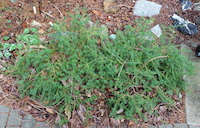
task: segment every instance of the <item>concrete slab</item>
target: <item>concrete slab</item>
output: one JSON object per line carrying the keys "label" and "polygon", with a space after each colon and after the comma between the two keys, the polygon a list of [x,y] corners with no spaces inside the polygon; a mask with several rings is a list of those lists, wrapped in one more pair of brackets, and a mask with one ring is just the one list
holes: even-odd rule
{"label": "concrete slab", "polygon": [[22,128],[19,126],[6,126],[6,128]]}
{"label": "concrete slab", "polygon": [[173,128],[172,124],[167,124],[165,125],[164,123],[163,125],[159,125],[159,128]]}
{"label": "concrete slab", "polygon": [[188,125],[188,128],[200,128],[200,126]]}
{"label": "concrete slab", "polygon": [[22,118],[23,117],[19,115],[16,110],[11,110],[10,113],[8,120],[7,125],[21,125]]}
{"label": "concrete slab", "polygon": [[32,117],[33,116],[29,114],[27,115],[23,118],[22,124],[22,128],[35,128],[36,122],[36,120]]}
{"label": "concrete slab", "polygon": [[188,125],[185,123],[174,123],[173,126],[173,128],[188,128]]}
{"label": "concrete slab", "polygon": [[0,113],[10,112],[9,111],[9,107],[1,105],[0,106]]}
{"label": "concrete slab", "polygon": [[0,114],[0,128],[2,128],[6,125],[8,114]]}
{"label": "concrete slab", "polygon": [[186,93],[186,118],[187,124],[196,125],[200,125],[200,58],[197,57],[193,54],[195,54],[191,49],[191,48],[184,44],[181,44],[181,49],[183,49],[188,50],[181,53],[184,54],[182,55],[188,56],[191,61],[193,61],[196,68],[195,71],[196,69],[195,75],[187,77],[186,75],[185,79],[189,82],[190,86],[190,87],[186,88],[189,90]]}

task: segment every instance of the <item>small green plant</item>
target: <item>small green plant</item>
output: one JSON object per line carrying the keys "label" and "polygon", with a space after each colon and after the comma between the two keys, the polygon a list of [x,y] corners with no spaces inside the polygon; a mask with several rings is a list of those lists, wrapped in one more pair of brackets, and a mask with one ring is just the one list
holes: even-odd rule
{"label": "small green plant", "polygon": [[[136,26],[126,26],[124,31],[117,31],[115,40],[110,40],[107,34],[102,34],[103,28],[98,26],[98,24],[94,24],[90,27],[88,27],[89,18],[84,15],[77,14],[71,16],[72,20],[70,24],[62,23],[58,23],[53,26],[53,33],[49,35],[49,43],[41,42],[37,33],[37,29],[26,29],[23,34],[18,36],[17,42],[23,42],[27,45],[43,45],[43,48],[27,48],[18,52],[18,60],[12,68],[12,74],[18,77],[20,87],[19,88],[22,97],[27,96],[37,99],[39,99],[47,105],[54,105],[59,106],[60,113],[65,113],[65,116],[62,115],[63,122],[70,118],[70,114],[74,108],[77,109],[81,103],[85,105],[87,102],[94,103],[100,96],[92,93],[95,89],[104,94],[108,97],[106,100],[110,110],[110,116],[117,118],[133,119],[137,117],[142,119],[146,119],[148,114],[157,113],[152,109],[160,103],[166,103],[173,106],[173,100],[170,96],[179,93],[185,89],[187,85],[182,78],[183,75],[191,73],[193,68],[192,64],[185,57],[181,55],[177,47],[170,42],[171,37],[167,38],[165,33],[160,39],[154,39],[150,40],[146,37],[151,37],[155,36],[149,30],[149,20],[140,20],[136,21]],[[92,96],[87,96],[88,92]]]}
{"label": "small green plant", "polygon": [[10,37],[8,36],[6,36],[2,39],[6,41],[10,39]]}
{"label": "small green plant", "polygon": [[23,48],[23,44],[20,43],[16,44],[4,43],[0,43],[0,58],[4,57],[8,59],[8,57],[9,59],[12,54],[11,52],[15,50],[21,50]]}

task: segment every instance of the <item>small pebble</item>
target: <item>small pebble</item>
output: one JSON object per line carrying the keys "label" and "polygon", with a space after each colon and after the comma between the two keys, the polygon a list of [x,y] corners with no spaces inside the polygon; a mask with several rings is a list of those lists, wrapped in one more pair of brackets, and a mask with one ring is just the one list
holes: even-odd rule
{"label": "small pebble", "polygon": [[115,40],[117,38],[116,34],[111,34],[110,37],[110,39]]}

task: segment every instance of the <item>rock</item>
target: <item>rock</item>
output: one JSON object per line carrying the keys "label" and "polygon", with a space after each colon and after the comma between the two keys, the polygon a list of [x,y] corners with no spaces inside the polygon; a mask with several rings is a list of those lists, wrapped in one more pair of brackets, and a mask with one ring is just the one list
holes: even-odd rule
{"label": "rock", "polygon": [[200,46],[199,44],[196,48],[195,55],[198,57],[200,57]]}
{"label": "rock", "polygon": [[115,40],[117,38],[116,34],[112,34],[108,37],[110,37],[110,39]]}
{"label": "rock", "polygon": [[182,9],[183,11],[190,10],[191,10],[192,2],[189,0],[181,0],[180,4],[182,4]]}
{"label": "rock", "polygon": [[10,2],[15,3],[19,0],[10,0]]}
{"label": "rock", "polygon": [[200,2],[196,3],[194,3],[193,6],[192,6],[195,11],[200,11]]}
{"label": "rock", "polygon": [[158,38],[162,35],[162,31],[159,25],[160,24],[157,25],[152,28],[151,29],[152,33],[156,35]]}
{"label": "rock", "polygon": [[196,23],[189,22],[191,21],[186,20],[183,18],[175,14],[173,14],[172,19],[174,22],[174,24],[173,24],[176,29],[182,33],[185,34],[193,35],[198,34],[198,27],[194,24]]}
{"label": "rock", "polygon": [[194,20],[195,24],[200,25],[200,17],[196,17]]}
{"label": "rock", "polygon": [[154,2],[147,1],[145,0],[138,0],[135,5],[133,10],[134,14],[134,15],[141,16],[146,16],[151,17],[155,15],[158,15],[160,12],[161,7],[162,7],[161,5]]}

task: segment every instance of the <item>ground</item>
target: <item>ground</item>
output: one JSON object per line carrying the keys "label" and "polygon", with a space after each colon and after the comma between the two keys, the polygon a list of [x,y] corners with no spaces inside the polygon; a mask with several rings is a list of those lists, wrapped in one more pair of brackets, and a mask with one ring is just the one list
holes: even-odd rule
{"label": "ground", "polygon": [[[109,33],[111,34],[115,33],[117,29],[123,30],[123,26],[128,24],[134,26],[134,20],[139,17],[133,15],[133,8],[136,1],[126,0],[116,0],[115,6],[113,6],[114,10],[114,13],[106,12],[103,4],[104,0],[37,0],[19,0],[15,3],[13,3],[8,0],[0,1],[0,42],[5,43],[16,43],[16,36],[22,33],[25,28],[31,27],[30,23],[34,20],[42,24],[40,30],[45,32],[50,26],[50,22],[54,23],[56,21],[61,22],[64,17],[68,17],[69,13],[74,13],[74,9],[78,7],[83,7],[87,8],[87,12],[90,17],[92,22],[98,21],[101,25],[105,25],[109,28]],[[168,111],[164,105],[158,105],[156,109],[161,112],[158,117],[151,117],[146,121],[141,121],[140,124],[135,124],[134,121],[128,120],[115,120],[106,116],[101,117],[100,113],[102,112],[96,110],[106,109],[106,105],[104,99],[95,105],[97,106],[92,106],[94,109],[93,113],[95,117],[89,121],[88,125],[109,126],[113,126],[118,124],[123,125],[125,124],[131,127],[146,126],[150,124],[153,125],[157,125],[163,123],[185,123],[185,106],[183,102],[177,101],[176,104],[177,107],[172,110]],[[22,109],[21,113],[23,116],[23,112],[28,112],[34,114],[37,120],[48,121],[57,116],[51,114],[51,110],[48,110],[38,102],[28,97],[21,99],[17,90],[17,84],[15,84],[15,78],[8,75],[0,74],[0,103],[3,104],[12,106],[14,108],[20,108]],[[172,25],[172,21],[170,17],[175,13],[191,21],[191,22],[195,22],[199,17],[198,12],[193,10],[185,11],[181,11],[181,5],[179,5],[179,0],[151,0],[163,6],[159,15],[152,17],[156,19],[153,25],[160,24],[168,26]],[[187,40],[191,40],[199,43],[200,38],[199,34],[197,35],[184,35],[177,31],[176,31],[175,35],[176,37],[173,41],[174,44],[178,44],[183,43]],[[76,113],[74,113],[70,122],[70,127],[82,127],[81,120],[80,120]],[[0,59],[0,66],[6,63],[11,63],[10,60]],[[2,39],[6,36],[12,37],[8,40]],[[33,7],[36,7],[37,14],[33,12]],[[192,3],[198,2],[198,0],[193,0]],[[183,101],[184,101],[184,91],[183,93]],[[40,112],[40,116],[36,115]],[[13,57],[15,54],[13,51]],[[174,99],[178,98],[174,96]],[[66,24],[68,23],[66,19]],[[159,120],[163,119],[163,121]]]}

